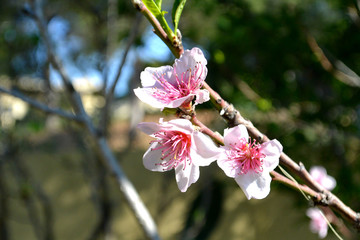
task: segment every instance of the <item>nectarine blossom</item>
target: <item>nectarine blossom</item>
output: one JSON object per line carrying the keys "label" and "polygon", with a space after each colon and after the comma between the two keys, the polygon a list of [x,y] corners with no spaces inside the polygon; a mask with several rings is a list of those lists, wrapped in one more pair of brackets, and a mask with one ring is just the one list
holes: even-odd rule
{"label": "nectarine blossom", "polygon": [[325,168],[321,166],[314,166],[312,167],[311,167],[309,172],[310,174],[314,179],[317,182],[321,185],[326,189],[330,191],[334,189],[336,185],[336,180],[331,176],[327,175],[327,172]]}
{"label": "nectarine blossom", "polygon": [[282,145],[277,140],[273,140],[261,144],[257,144],[249,140],[249,136],[246,127],[243,125],[239,125],[235,127],[225,129],[224,134],[224,142],[225,146],[221,147],[223,149],[223,153],[219,157],[217,162],[219,167],[224,171],[227,176],[234,178],[245,194],[248,199],[254,198],[259,199],[263,199],[269,194],[270,190],[271,177],[269,173],[279,164],[279,158],[282,151]]}
{"label": "nectarine blossom", "polygon": [[[310,225],[310,230],[315,233],[317,233],[320,238],[324,238],[327,236],[328,228],[328,224],[320,209],[316,208],[310,208],[306,211],[307,216],[311,218]],[[321,166],[314,166],[312,167],[311,167],[309,172],[316,182],[317,182],[326,189],[330,191],[334,189],[336,185],[336,180],[331,176],[327,175],[327,172],[325,168]]]}
{"label": "nectarine blossom", "polygon": [[325,238],[327,235],[328,230],[328,226],[327,222],[324,217],[320,209],[316,208],[309,208],[306,213],[309,218],[310,216],[311,220],[310,225],[310,229],[313,233],[317,233],[320,238]]}
{"label": "nectarine blossom", "polygon": [[207,74],[207,70],[206,66],[207,62],[202,52],[199,48],[194,48],[191,50],[187,50],[182,54],[180,58],[175,60],[173,67],[169,66],[153,67],[147,67],[140,75],[142,87],[134,90],[135,95],[142,101],[156,108],[176,108],[182,106],[188,107],[194,99],[195,100],[195,104],[202,103],[209,100],[209,91],[200,89],[202,86]]}
{"label": "nectarine blossom", "polygon": [[220,150],[208,136],[196,130],[190,121],[185,119],[177,119],[167,122],[163,122],[161,118],[159,123],[145,122],[138,124],[138,128],[145,133],[155,138],[146,152],[143,157],[143,163],[146,168],[152,171],[157,171],[162,172],[174,169],[176,177],[177,185],[182,192],[185,192],[191,184],[196,182],[200,176],[199,166],[207,166],[217,159]]}

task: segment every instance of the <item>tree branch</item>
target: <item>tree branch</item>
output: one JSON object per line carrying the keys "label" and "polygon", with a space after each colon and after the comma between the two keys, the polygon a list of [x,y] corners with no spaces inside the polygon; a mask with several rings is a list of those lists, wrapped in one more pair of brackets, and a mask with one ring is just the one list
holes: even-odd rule
{"label": "tree branch", "polygon": [[42,9],[38,1],[34,2],[34,0],[32,2],[32,6],[35,11],[34,17],[37,21],[37,23],[44,41],[47,48],[49,60],[54,67],[59,73],[62,79],[66,89],[70,97],[73,106],[78,116],[83,119],[86,128],[94,143],[97,152],[99,156],[108,167],[113,175],[116,179],[119,185],[120,189],[141,226],[147,237],[151,239],[160,239],[157,230],[156,226],[151,216],[141,200],[134,187],[127,177],[118,163],[114,155],[110,149],[105,138],[99,135],[94,126],[90,118],[87,114],[83,106],[82,101],[80,96],[73,87],[70,79],[66,73],[60,62],[55,56],[47,30],[46,23],[44,19]]}
{"label": "tree branch", "polygon": [[[343,203],[342,201],[329,191],[325,189],[313,179],[302,164],[297,164],[288,156],[283,152],[280,157],[280,164],[284,165],[303,180],[313,190],[323,195],[316,203],[321,205],[328,206],[332,209],[341,214],[343,218],[352,223],[355,228],[360,232],[360,213],[357,213]],[[203,88],[208,90],[210,94],[212,102],[219,113],[226,122],[229,127],[233,127],[243,123],[246,126],[251,137],[255,138],[260,143],[268,141],[270,140],[263,134],[249,121],[243,118],[238,110],[235,109],[233,105],[227,102],[204,81]],[[173,46],[162,29],[161,26],[157,20],[144,5],[141,0],[132,0],[134,7],[145,15],[145,16],[153,26],[155,32],[169,48],[177,59],[183,52],[183,48],[177,48]]]}
{"label": "tree branch", "polygon": [[147,18],[154,28],[154,32],[168,47],[174,55],[177,58],[181,56],[181,55],[184,51],[181,41],[181,36],[178,36],[179,40],[176,44],[172,44],[174,43],[168,37],[166,33],[159,22],[156,18],[143,3],[141,0],[132,0],[132,2],[135,8],[139,11]]}
{"label": "tree branch", "polygon": [[105,104],[102,110],[102,113],[100,122],[99,127],[100,127],[103,134],[106,134],[106,127],[108,126],[109,118],[109,109],[114,97],[114,95],[115,89],[120,78],[124,65],[125,65],[128,53],[135,40],[138,31],[140,26],[141,20],[142,19],[140,14],[137,14],[136,18],[134,22],[132,30],[128,39],[128,41],[126,47],[125,47],[122,59],[120,62],[116,72],[115,76],[109,89],[106,95],[105,96],[106,99]]}
{"label": "tree branch", "polygon": [[[283,152],[280,157],[280,163],[286,167],[294,174],[301,178],[309,187],[319,193],[323,194],[323,197],[314,202],[321,205],[328,206],[332,209],[340,214],[343,218],[352,223],[355,228],[360,232],[360,213],[357,213],[349,207],[344,204],[341,200],[314,180],[305,168],[302,163],[298,164],[287,155]],[[230,104],[221,98],[221,96],[211,88],[208,84],[204,83],[203,87],[209,91],[211,96],[211,100],[218,111],[225,121],[227,121],[228,126],[231,127],[241,124],[245,125],[251,137],[252,137],[261,143],[269,141],[269,138],[258,130],[252,123],[241,116],[240,112],[235,109],[232,104]]]}
{"label": "tree branch", "polygon": [[122,69],[126,61],[128,53],[135,40],[136,37],[140,26],[141,20],[142,19],[140,14],[137,14],[135,20],[133,24],[132,30],[129,37],[128,36],[128,41],[126,47],[125,47],[122,59],[117,69],[116,74],[107,95],[107,98],[112,99],[117,84],[121,75],[122,71]]}
{"label": "tree branch", "polygon": [[73,114],[64,111],[60,109],[50,108],[50,107],[35,100],[25,95],[18,91],[13,89],[9,90],[0,87],[0,92],[5,93],[18,98],[22,100],[32,106],[46,113],[53,114],[63,117],[67,119],[79,122],[83,122],[81,118]]}

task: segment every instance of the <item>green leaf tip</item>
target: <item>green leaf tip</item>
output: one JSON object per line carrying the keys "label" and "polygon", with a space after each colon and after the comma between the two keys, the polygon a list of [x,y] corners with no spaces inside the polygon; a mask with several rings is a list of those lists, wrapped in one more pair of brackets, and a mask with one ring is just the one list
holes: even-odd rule
{"label": "green leaf tip", "polygon": [[181,14],[186,2],[186,0],[175,0],[173,5],[172,12],[172,18],[174,26],[174,32],[176,33],[178,28],[178,24],[180,19]]}

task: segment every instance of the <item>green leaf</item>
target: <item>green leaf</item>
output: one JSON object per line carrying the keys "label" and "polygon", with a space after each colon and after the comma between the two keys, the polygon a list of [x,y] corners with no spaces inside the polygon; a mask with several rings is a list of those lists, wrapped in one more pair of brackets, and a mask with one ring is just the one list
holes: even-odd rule
{"label": "green leaf", "polygon": [[173,6],[172,12],[172,16],[174,27],[174,33],[176,34],[181,14],[186,2],[186,0],[175,0]]}
{"label": "green leaf", "polygon": [[152,0],[144,0],[142,1],[152,14],[153,14],[157,19],[160,14],[161,16],[161,9],[160,11],[159,5]]}
{"label": "green leaf", "polygon": [[157,5],[157,6],[161,11],[162,0],[154,0],[156,5]]}
{"label": "green leaf", "polygon": [[155,0],[157,1],[155,4],[154,0],[141,0],[148,9],[156,18],[159,22],[162,27],[168,36],[169,39],[175,39],[176,37],[175,35],[169,26],[164,16],[167,12],[165,11],[161,11],[161,9],[158,4],[162,5],[161,4],[161,0]]}

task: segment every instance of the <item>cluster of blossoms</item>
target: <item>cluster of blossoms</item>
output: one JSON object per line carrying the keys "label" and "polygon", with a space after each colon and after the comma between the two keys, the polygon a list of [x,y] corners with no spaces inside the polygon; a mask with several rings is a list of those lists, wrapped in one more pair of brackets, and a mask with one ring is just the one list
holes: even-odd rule
{"label": "cluster of blossoms", "polygon": [[[327,236],[328,228],[328,223],[325,218],[324,214],[322,213],[320,209],[316,208],[309,208],[306,213],[307,216],[311,218],[310,227],[310,228],[312,232],[317,233],[320,238],[324,238]],[[321,185],[326,189],[330,191],[334,189],[336,185],[336,180],[331,176],[327,175],[327,172],[325,168],[321,166],[315,166],[310,169],[310,174],[316,182],[317,182]]]}
{"label": "cluster of blossoms", "polygon": [[[145,133],[155,138],[143,157],[143,164],[149,170],[162,172],[174,169],[176,181],[181,192],[185,192],[191,184],[196,182],[200,175],[199,167],[209,165],[216,160],[219,167],[224,171],[226,175],[234,179],[244,192],[248,199],[254,198],[259,199],[265,198],[269,194],[271,179],[270,173],[279,163],[279,158],[282,151],[282,146],[276,139],[260,144],[250,140],[246,127],[242,125],[225,129],[224,134],[224,146],[217,146],[208,135],[203,134],[199,128],[186,119],[177,119],[165,122],[161,118],[159,123],[145,122],[138,124],[138,128]],[[176,60],[173,66],[164,66],[156,68],[146,68],[140,75],[142,88],[134,89],[136,96],[142,101],[160,109],[169,108],[179,108],[188,110],[193,108],[192,104],[199,104],[209,100],[209,91],[201,89],[207,74],[206,60],[201,50],[197,48],[186,50],[182,56]]]}

